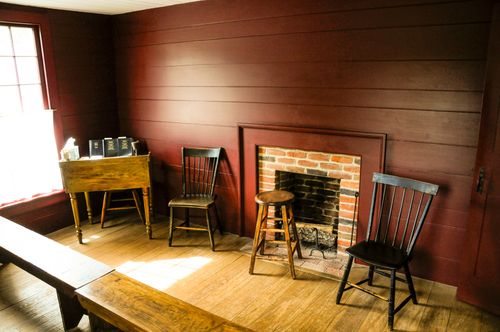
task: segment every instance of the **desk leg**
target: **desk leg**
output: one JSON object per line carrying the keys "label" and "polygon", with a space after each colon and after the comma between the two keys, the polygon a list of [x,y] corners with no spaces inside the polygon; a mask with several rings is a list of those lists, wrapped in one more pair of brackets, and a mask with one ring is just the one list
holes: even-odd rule
{"label": "desk leg", "polygon": [[78,209],[78,204],[77,200],[76,193],[70,193],[70,199],[74,220],[75,224],[75,228],[79,243],[81,244],[83,243],[82,238],[82,232],[80,226],[79,214]]}
{"label": "desk leg", "polygon": [[88,192],[84,192],[85,199],[86,203],[87,212],[89,223],[90,224],[92,225],[93,223],[92,212],[92,208],[90,198],[90,196]]}
{"label": "desk leg", "polygon": [[149,205],[150,215],[153,216],[153,189],[151,186],[149,189]]}
{"label": "desk leg", "polygon": [[152,231],[150,222],[149,199],[149,188],[142,188],[143,196],[143,203],[145,215],[146,231],[149,238],[150,239],[152,239]]}

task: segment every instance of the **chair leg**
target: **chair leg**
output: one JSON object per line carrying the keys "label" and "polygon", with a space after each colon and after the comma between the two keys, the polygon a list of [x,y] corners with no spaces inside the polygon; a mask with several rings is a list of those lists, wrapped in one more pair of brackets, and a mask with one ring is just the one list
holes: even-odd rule
{"label": "chair leg", "polygon": [[253,274],[256,256],[257,248],[259,244],[260,236],[261,232],[260,231],[263,213],[264,209],[262,205],[259,205],[257,220],[255,229],[255,233],[253,243],[251,257],[250,265],[249,270],[249,274]]}
{"label": "chair leg", "polygon": [[107,209],[109,204],[109,200],[110,192],[106,192],[108,191],[104,192],[103,203],[102,207],[100,223],[102,229],[103,227],[105,217],[106,209]]}
{"label": "chair leg", "polygon": [[209,234],[210,242],[212,251],[215,251],[214,239],[213,234],[212,227],[210,219],[210,216],[209,209],[206,209],[205,212],[207,225],[207,229]]}
{"label": "chair leg", "polygon": [[135,205],[138,212],[140,218],[143,224],[145,224],[145,219],[144,219],[142,214],[141,209],[140,203],[139,196],[136,190],[132,190],[132,193]]}
{"label": "chair leg", "polygon": [[174,209],[172,206],[170,209],[170,220],[169,231],[168,244],[170,248],[172,246],[173,230],[173,225],[174,213]]}
{"label": "chair leg", "polygon": [[215,215],[217,226],[219,229],[220,234],[223,235],[223,228],[221,223],[219,217],[216,205],[214,203],[213,207]]}
{"label": "chair leg", "polygon": [[190,219],[189,208],[185,208],[184,212],[185,214],[185,219],[184,226],[189,227],[190,225]]}
{"label": "chair leg", "polygon": [[390,287],[390,292],[388,304],[388,326],[391,331],[393,330],[394,316],[395,293],[396,274],[396,270],[391,270]]}
{"label": "chair leg", "polygon": [[339,287],[336,300],[336,304],[340,304],[341,299],[346,285],[347,283],[350,272],[350,270],[352,266],[353,261],[353,257],[351,256],[349,256],[349,257],[343,277]]}
{"label": "chair leg", "polygon": [[370,286],[372,286],[373,282],[374,269],[375,269],[373,265],[370,265],[368,275],[368,280],[367,284]]}
{"label": "chair leg", "polygon": [[406,279],[410,293],[412,297],[412,301],[414,304],[418,304],[417,298],[413,283],[411,275],[408,264],[405,264],[404,267]]}

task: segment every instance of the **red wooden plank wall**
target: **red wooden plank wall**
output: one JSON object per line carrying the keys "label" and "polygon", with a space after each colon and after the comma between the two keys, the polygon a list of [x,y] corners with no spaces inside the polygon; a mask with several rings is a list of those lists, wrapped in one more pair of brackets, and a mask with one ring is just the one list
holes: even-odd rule
{"label": "red wooden plank wall", "polygon": [[108,16],[64,11],[50,10],[48,14],[50,18],[59,94],[59,111],[61,116],[64,140],[70,137],[76,138],[81,155],[88,155],[88,140],[94,138],[115,137],[119,134],[118,127],[118,119],[116,111],[116,102],[114,68],[114,60],[112,44],[112,18]]}
{"label": "red wooden plank wall", "polygon": [[390,173],[438,183],[441,189],[421,238],[420,248],[412,268],[416,275],[456,285],[468,207],[478,132],[491,6],[490,1],[459,1],[443,2],[419,0],[347,1],[318,0],[314,1],[212,0],[114,16],[115,65],[120,126],[123,132],[146,140],[158,161],[154,171],[161,211],[165,210],[166,200],[180,191],[180,146],[223,146],[227,154],[218,188],[220,208],[227,229],[236,233],[240,163],[237,130],[237,123],[277,124],[382,133],[388,133],[386,170]]}

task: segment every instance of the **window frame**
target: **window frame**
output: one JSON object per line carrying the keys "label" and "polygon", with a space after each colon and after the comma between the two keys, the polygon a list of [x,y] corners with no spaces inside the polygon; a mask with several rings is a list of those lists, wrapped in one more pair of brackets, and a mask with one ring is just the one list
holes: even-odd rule
{"label": "window frame", "polygon": [[12,10],[7,9],[0,11],[0,22],[7,25],[28,26],[34,27],[37,32],[37,48],[39,63],[40,76],[42,87],[42,92],[45,107],[54,111],[54,132],[58,150],[63,146],[62,124],[59,112],[57,110],[59,104],[58,97],[58,92],[53,50],[48,13],[43,13],[26,11]]}
{"label": "window frame", "polygon": [[[37,59],[38,69],[40,80],[41,90],[44,109],[51,109],[49,99],[49,90],[47,82],[47,78],[44,62],[44,55],[42,47],[42,36],[40,32],[40,26],[28,23],[15,23],[5,22],[0,19],[0,26],[15,27],[32,28],[35,35],[35,46],[37,54]],[[25,110],[24,105],[22,102],[21,92],[20,87],[21,83],[17,81],[17,86],[19,91],[21,102],[21,106],[23,113]],[[17,63],[16,65],[16,73],[19,78],[19,73]],[[14,53],[13,58],[17,57]]]}
{"label": "window frame", "polygon": [[[39,62],[40,79],[42,87],[42,95],[45,108],[52,110],[54,125],[54,133],[57,149],[60,150],[64,144],[63,137],[63,131],[61,115],[57,110],[59,105],[59,97],[54,60],[54,55],[51,36],[49,16],[48,12],[25,11],[14,9],[2,9],[0,12],[0,23],[13,26],[29,26],[35,28],[37,35],[36,41],[37,47],[37,55]],[[63,189],[62,191],[45,194],[21,201],[1,206],[2,215],[6,214],[14,216],[20,213],[29,213],[35,209],[41,204],[44,206],[60,203],[65,197]]]}

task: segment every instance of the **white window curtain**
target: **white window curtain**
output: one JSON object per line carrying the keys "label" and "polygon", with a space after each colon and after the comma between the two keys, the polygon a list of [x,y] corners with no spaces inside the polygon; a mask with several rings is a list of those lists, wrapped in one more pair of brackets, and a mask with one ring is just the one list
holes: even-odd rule
{"label": "white window curtain", "polygon": [[58,154],[54,136],[53,113],[50,109],[36,112],[27,112],[0,116],[0,206],[61,190],[62,184],[58,164]]}

